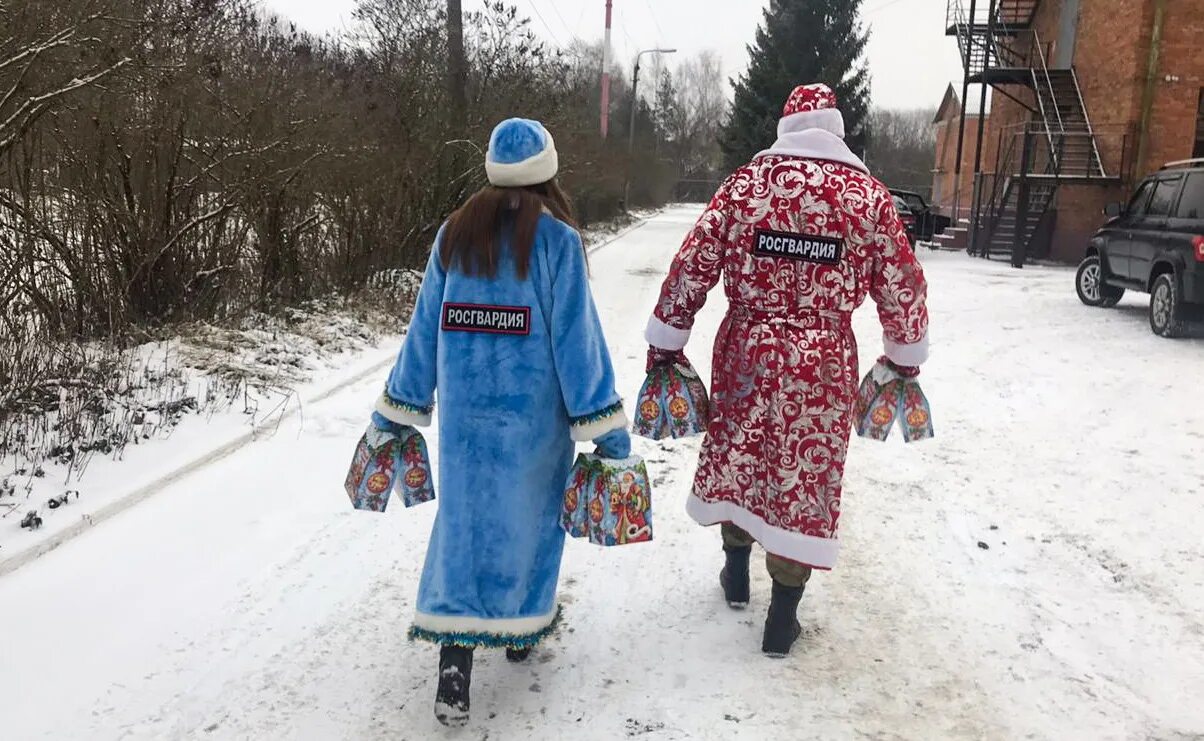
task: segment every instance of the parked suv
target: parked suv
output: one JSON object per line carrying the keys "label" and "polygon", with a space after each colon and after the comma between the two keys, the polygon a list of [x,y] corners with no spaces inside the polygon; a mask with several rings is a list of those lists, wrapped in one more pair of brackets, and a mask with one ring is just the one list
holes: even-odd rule
{"label": "parked suv", "polygon": [[931,242],[936,235],[943,233],[951,223],[950,218],[934,212],[922,195],[910,191],[891,189],[891,193],[906,203],[916,220],[913,232],[916,239]]}
{"label": "parked suv", "polygon": [[1115,307],[1127,289],[1151,294],[1149,320],[1153,332],[1164,337],[1183,336],[1186,320],[1204,318],[1204,158],[1168,164],[1142,182],[1127,205],[1111,204],[1104,210],[1109,220],[1094,236],[1076,275],[1076,287],[1079,299],[1090,307]]}

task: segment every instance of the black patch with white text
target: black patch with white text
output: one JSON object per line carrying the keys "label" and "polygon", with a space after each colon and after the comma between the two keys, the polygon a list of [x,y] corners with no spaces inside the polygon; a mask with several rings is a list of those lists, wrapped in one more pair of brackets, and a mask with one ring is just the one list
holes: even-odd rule
{"label": "black patch with white text", "polygon": [[443,307],[442,330],[449,331],[528,336],[531,331],[531,309],[527,307],[499,306],[470,304],[445,303]]}
{"label": "black patch with white text", "polygon": [[844,243],[842,239],[833,237],[790,233],[767,230],[756,230],[754,254],[758,256],[782,258],[834,266],[840,264],[844,250]]}

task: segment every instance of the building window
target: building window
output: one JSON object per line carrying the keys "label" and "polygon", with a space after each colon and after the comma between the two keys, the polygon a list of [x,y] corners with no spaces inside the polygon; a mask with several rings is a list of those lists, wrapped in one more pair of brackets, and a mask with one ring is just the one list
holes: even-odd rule
{"label": "building window", "polygon": [[1204,158],[1204,88],[1201,88],[1197,118],[1196,137],[1193,158]]}

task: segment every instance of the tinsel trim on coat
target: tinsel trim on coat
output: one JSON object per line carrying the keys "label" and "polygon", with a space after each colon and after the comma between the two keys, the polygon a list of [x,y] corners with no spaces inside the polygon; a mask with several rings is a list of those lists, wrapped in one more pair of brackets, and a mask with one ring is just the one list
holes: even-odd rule
{"label": "tinsel trim on coat", "polygon": [[619,401],[594,413],[580,417],[571,418],[571,435],[573,440],[577,442],[588,442],[614,430],[626,428],[630,422],[624,413],[623,403]]}
{"label": "tinsel trim on coat", "polygon": [[440,632],[414,626],[409,629],[409,639],[425,641],[443,646],[456,646],[466,648],[503,648],[519,650],[533,648],[537,646],[558,628],[562,618],[562,609],[557,607],[556,614],[548,625],[535,633],[525,634],[499,634],[484,632]]}
{"label": "tinsel trim on coat", "polygon": [[433,410],[433,405],[425,407],[394,399],[385,391],[378,400],[375,406],[375,411],[391,421],[404,426],[427,427],[431,425]]}

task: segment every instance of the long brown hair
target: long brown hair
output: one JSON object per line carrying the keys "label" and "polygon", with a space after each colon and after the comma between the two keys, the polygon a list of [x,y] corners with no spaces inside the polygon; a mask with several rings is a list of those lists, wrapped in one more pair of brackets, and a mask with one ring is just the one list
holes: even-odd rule
{"label": "long brown hair", "polygon": [[571,202],[554,179],[537,185],[514,188],[485,187],[472,196],[449,218],[440,248],[440,260],[445,270],[455,266],[466,274],[496,277],[499,264],[499,255],[505,235],[509,234],[518,276],[525,281],[529,272],[530,257],[540,216],[545,209],[558,219],[573,227],[577,227]]}

